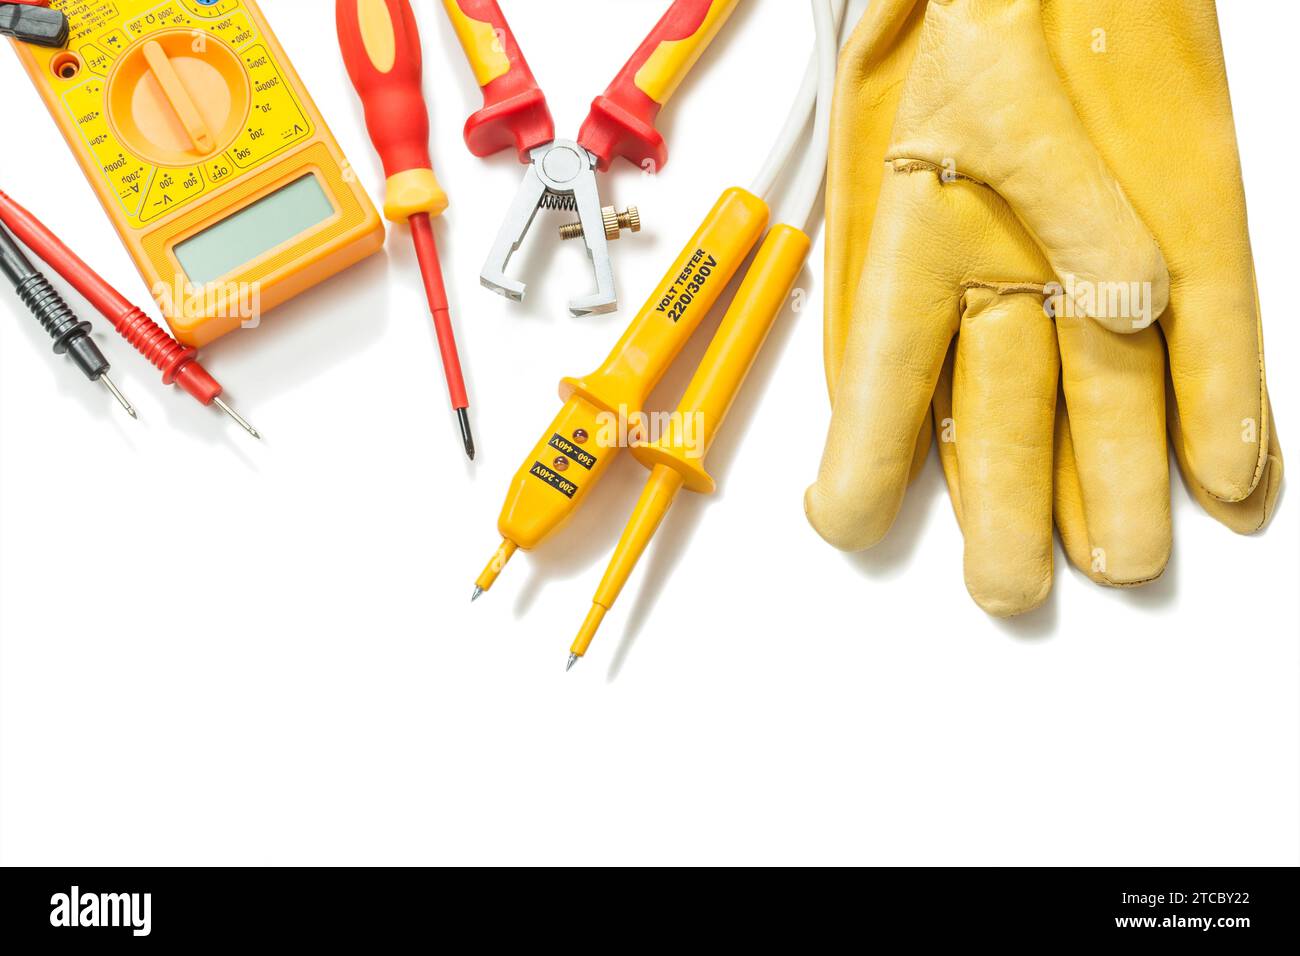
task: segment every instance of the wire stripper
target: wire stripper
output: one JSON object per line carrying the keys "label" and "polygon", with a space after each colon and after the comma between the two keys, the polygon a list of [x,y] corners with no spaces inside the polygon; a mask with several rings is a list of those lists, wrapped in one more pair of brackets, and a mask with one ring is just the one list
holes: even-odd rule
{"label": "wire stripper", "polygon": [[443,4],[483,93],[485,106],[468,118],[464,140],[473,154],[483,157],[511,147],[528,168],[481,273],[482,285],[515,301],[523,301],[526,285],[505,275],[511,256],[522,245],[540,209],[574,212],[579,220],[562,228],[561,238],[582,238],[594,268],[597,292],[570,300],[569,309],[574,316],[612,312],[618,308],[618,295],[608,244],[625,229],[640,231],[640,212],[634,207],[622,212],[602,204],[595,172],[608,170],[617,155],[654,172],[663,167],[668,157],[665,141],[654,125],[659,112],[734,11],[739,0],[676,0],[602,96],[596,98],[576,140],[557,139],[549,106],[496,0],[443,0]]}

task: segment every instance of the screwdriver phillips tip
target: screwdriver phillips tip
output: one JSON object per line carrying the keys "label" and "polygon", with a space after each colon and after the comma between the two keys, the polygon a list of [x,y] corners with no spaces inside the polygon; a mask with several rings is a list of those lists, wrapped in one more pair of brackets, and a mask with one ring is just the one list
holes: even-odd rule
{"label": "screwdriver phillips tip", "polygon": [[580,658],[578,654],[570,654],[566,667],[566,672],[570,671]]}
{"label": "screwdriver phillips tip", "polygon": [[484,594],[484,588],[476,586],[471,599],[471,603],[475,602]]}
{"label": "screwdriver phillips tip", "polygon": [[138,414],[132,405],[123,394],[108,375],[104,374],[99,379],[127,413],[134,419],[138,419]]}
{"label": "screwdriver phillips tip", "polygon": [[255,428],[220,397],[213,398],[213,403],[238,424],[249,434],[256,439],[261,440],[263,436]]}
{"label": "screwdriver phillips tip", "polygon": [[456,411],[464,447],[469,460],[474,461],[476,454],[476,447],[470,424],[467,408],[458,408]]}

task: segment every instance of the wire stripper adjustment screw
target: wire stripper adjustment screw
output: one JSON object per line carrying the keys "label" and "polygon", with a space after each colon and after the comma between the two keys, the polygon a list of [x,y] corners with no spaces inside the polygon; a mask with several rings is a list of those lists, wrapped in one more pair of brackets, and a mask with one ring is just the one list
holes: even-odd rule
{"label": "wire stripper adjustment screw", "polygon": [[[606,239],[612,241],[620,238],[622,230],[627,230],[633,233],[641,232],[642,224],[637,206],[631,206],[620,213],[614,206],[607,206],[602,208],[602,217]],[[561,240],[572,240],[585,237],[584,224],[580,221],[560,226],[559,233]]]}

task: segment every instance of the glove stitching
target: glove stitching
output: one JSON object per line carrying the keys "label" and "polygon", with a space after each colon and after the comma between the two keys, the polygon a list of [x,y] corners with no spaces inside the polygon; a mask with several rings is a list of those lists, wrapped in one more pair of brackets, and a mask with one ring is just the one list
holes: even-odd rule
{"label": "glove stitching", "polygon": [[938,175],[942,184],[947,184],[954,181],[967,181],[988,188],[993,189],[987,182],[959,171],[936,164],[928,160],[904,157],[887,158],[885,164],[888,168],[897,173],[907,173],[930,172]]}
{"label": "glove stitching", "polygon": [[[931,173],[937,175],[943,185],[958,181],[964,181],[989,190],[1000,196],[994,188],[984,181],[972,176],[940,166],[928,160],[903,157],[897,157],[886,161],[886,166],[890,171],[900,174]],[[1002,280],[968,280],[959,286],[963,292],[973,289],[984,289],[1000,295],[1027,294],[1046,296],[1048,287],[1056,283],[1054,278],[1040,283]]]}

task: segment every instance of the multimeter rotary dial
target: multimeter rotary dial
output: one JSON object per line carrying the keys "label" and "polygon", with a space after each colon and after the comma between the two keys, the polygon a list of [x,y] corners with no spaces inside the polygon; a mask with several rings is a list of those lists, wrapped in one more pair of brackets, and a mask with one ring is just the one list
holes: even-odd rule
{"label": "multimeter rotary dial", "polygon": [[251,96],[248,76],[238,55],[219,40],[195,31],[171,31],[156,34],[132,46],[120,57],[108,79],[107,114],[122,144],[140,157],[159,166],[182,167],[204,161],[226,149],[242,132],[249,113]]}

